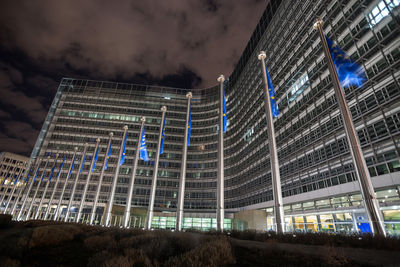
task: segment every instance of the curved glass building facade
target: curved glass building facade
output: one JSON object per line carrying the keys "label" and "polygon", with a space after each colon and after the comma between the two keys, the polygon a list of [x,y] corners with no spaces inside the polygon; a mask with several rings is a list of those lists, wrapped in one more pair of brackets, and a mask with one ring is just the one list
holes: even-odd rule
{"label": "curved glass building facade", "polygon": [[[324,20],[324,32],[365,69],[368,79],[362,88],[351,87],[345,89],[345,94],[389,233],[400,233],[400,148],[400,14],[400,9],[398,0],[381,0],[373,1],[347,0],[317,1],[271,0],[229,79],[225,83],[228,129],[224,136],[225,228],[273,229],[273,201],[266,117],[261,66],[257,56],[262,49],[267,53],[266,61],[275,89],[280,116],[274,119],[285,215],[286,230],[333,231],[359,231],[366,218],[355,171],[318,33],[312,28],[317,16]],[[113,179],[118,178],[113,209],[113,224],[118,225],[125,205],[140,125],[140,117],[146,117],[145,128],[150,161],[139,160],[135,178],[131,226],[143,226],[148,205],[161,118],[161,106],[167,106],[164,153],[160,157],[153,223],[153,227],[174,228],[183,148],[187,102],[186,93],[192,92],[191,109],[191,143],[188,148],[184,208],[184,228],[214,228],[217,196],[217,170],[219,106],[219,86],[203,89],[183,89],[64,78],[60,84],[53,109],[47,117],[48,124],[36,145],[30,161],[42,162],[38,174],[44,171],[46,153],[66,155],[66,166],[61,172],[52,207],[60,197],[63,184],[66,180],[74,151],[74,147],[78,147],[77,158],[81,158],[84,144],[89,143],[88,154],[93,155],[97,138],[101,138],[98,162],[92,175],[84,202],[84,215],[91,212],[107,147],[109,132],[113,132],[112,149],[109,165],[103,176],[96,215],[99,221],[108,202]],[[116,178],[115,173],[124,125],[128,126],[127,158]],[[90,166],[87,160],[73,196],[73,206],[79,205]],[[41,214],[48,204],[55,184],[52,180],[44,197]],[[61,203],[67,203],[71,195],[72,184],[70,179]],[[43,195],[46,182],[39,187],[35,202]],[[49,174],[54,157],[50,157],[46,170]],[[34,197],[34,190],[30,191],[28,202]],[[249,214],[260,219],[249,220]],[[80,170],[74,168],[72,177]]]}

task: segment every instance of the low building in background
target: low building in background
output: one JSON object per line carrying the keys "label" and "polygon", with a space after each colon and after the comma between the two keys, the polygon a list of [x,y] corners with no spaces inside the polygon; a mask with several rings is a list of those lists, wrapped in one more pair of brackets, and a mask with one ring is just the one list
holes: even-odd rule
{"label": "low building in background", "polygon": [[0,201],[1,199],[0,207],[0,211],[4,212],[4,208],[6,207],[8,202],[11,200],[11,202],[15,201],[17,197],[20,192],[24,187],[25,182],[26,170],[29,159],[29,157],[24,156],[8,152],[1,152],[0,155]]}

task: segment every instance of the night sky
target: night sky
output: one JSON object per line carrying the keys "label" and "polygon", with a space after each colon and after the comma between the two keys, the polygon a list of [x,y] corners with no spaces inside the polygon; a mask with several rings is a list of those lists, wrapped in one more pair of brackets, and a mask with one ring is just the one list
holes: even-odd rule
{"label": "night sky", "polygon": [[23,0],[19,1],[1,1],[0,6],[0,151],[7,151],[29,156],[56,91],[61,77],[81,78],[188,88],[203,88],[216,84],[216,78],[221,73],[228,77],[232,72],[267,4],[268,0],[152,0],[86,1]]}

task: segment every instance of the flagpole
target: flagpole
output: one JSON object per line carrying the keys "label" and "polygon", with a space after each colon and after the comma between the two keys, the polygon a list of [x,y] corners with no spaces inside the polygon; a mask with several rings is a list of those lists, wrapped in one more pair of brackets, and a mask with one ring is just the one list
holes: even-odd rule
{"label": "flagpole", "polygon": [[98,199],[99,197],[102,184],[102,182],[105,170],[105,165],[108,159],[109,150],[111,149],[110,147],[112,140],[113,134],[111,131],[109,134],[109,138],[108,145],[106,150],[104,159],[101,173],[99,178],[99,182],[96,193],[94,201],[91,215],[90,219],[89,224],[92,224],[93,223],[96,212]]}
{"label": "flagpole", "polygon": [[140,130],[138,134],[138,140],[135,158],[132,172],[128,189],[128,194],[126,202],[127,202],[125,207],[124,218],[123,227],[128,227],[130,216],[131,204],[134,186],[135,177],[139,158],[140,156],[140,148],[143,129],[145,121],[145,117],[141,117],[141,125]]}
{"label": "flagpole", "polygon": [[176,230],[181,232],[182,228],[183,211],[184,205],[185,182],[186,178],[186,165],[187,159],[188,129],[190,106],[191,99],[192,97],[192,93],[190,92],[186,94],[187,99],[187,108],[186,119],[185,130],[183,146],[182,158],[180,183],[178,201],[176,217]]}
{"label": "flagpole", "polygon": [[79,207],[78,213],[76,217],[76,222],[78,223],[81,217],[82,213],[83,206],[90,180],[92,173],[92,168],[95,161],[95,156],[99,145],[100,139],[101,138],[97,138],[96,140],[96,144],[94,152],[93,151],[92,161],[91,161],[89,170],[85,185],[84,190]]}
{"label": "flagpole", "polygon": [[355,167],[360,187],[363,197],[365,209],[371,226],[372,233],[381,236],[386,236],[386,233],[381,212],[380,211],[379,204],[376,198],[372,183],[362,151],[360,143],[356,133],[354,125],[352,121],[351,114],[342,89],[341,88],[340,84],[333,60],[330,54],[329,48],[323,32],[322,26],[323,22],[321,18],[318,18],[314,25],[314,29],[318,31],[321,41],[324,53],[327,60],[328,66],[340,112],[346,132],[347,140],[348,140],[351,154]]}
{"label": "flagpole", "polygon": [[123,152],[124,141],[127,134],[128,126],[126,125],[124,127],[123,126],[124,132],[120,148],[120,151],[116,169],[115,173],[111,190],[110,197],[108,202],[106,214],[104,224],[105,226],[109,226],[113,205],[114,197],[117,183],[120,167],[121,164],[120,163]]}
{"label": "flagpole", "polygon": [[21,197],[21,195],[24,190],[25,188],[26,190],[26,183],[25,186],[23,188],[21,187],[18,193],[18,195],[13,204],[12,207],[10,214],[13,216],[14,216],[15,211],[19,201]]}
{"label": "flagpole", "polygon": [[220,100],[219,115],[219,124],[218,147],[218,164],[217,187],[217,231],[223,232],[224,228],[224,170],[224,141],[223,137],[224,131],[224,116],[227,116],[224,113],[223,101],[224,101],[223,83],[225,79],[224,75],[220,75],[217,79],[219,83],[219,96]]}
{"label": "flagpole", "polygon": [[18,173],[18,175],[15,181],[14,180],[14,185],[11,192],[10,196],[7,201],[6,205],[4,209],[3,214],[6,214],[6,212],[8,208],[13,196],[17,186],[18,181],[22,175],[23,173],[23,171],[21,167]]}
{"label": "flagpole", "polygon": [[[63,167],[63,163],[61,163],[59,171],[56,176],[55,179],[56,179],[51,196],[45,211],[44,220],[47,220],[48,215],[49,211],[50,213],[51,207],[55,193],[56,192],[59,181],[59,177],[61,174],[61,167]],[[65,162],[65,155],[64,158],[63,162]],[[54,216],[54,220],[56,219]],[[50,185],[50,180],[49,183]],[[56,212],[55,214],[57,214]]]}
{"label": "flagpole", "polygon": [[268,83],[266,72],[265,61],[266,55],[264,51],[260,51],[258,58],[261,62],[262,71],[264,84],[264,102],[266,111],[267,129],[269,146],[271,167],[271,174],[273,191],[274,205],[274,212],[276,225],[276,229],[277,233],[285,233],[284,220],[283,202],[282,200],[281,183],[278,157],[277,152],[275,135],[271,105]]}
{"label": "flagpole", "polygon": [[[43,201],[45,196],[47,192],[48,187],[50,183],[50,181],[47,181],[45,188],[40,201],[37,209],[36,212],[34,219],[36,220],[38,218]],[[57,160],[59,156],[59,155],[57,152],[53,167],[52,168],[52,173],[57,163]],[[49,179],[51,174],[50,172]]]}
{"label": "flagpole", "polygon": [[[28,169],[26,169],[27,173],[24,183],[24,188],[20,188],[20,190],[18,194],[17,198],[14,203],[13,207],[11,211],[11,215],[14,215],[16,208],[18,204],[20,198],[24,190],[26,189],[27,183],[29,183],[29,177],[31,169],[28,172]],[[29,168],[34,168],[34,164],[28,164],[29,166]],[[38,159],[33,163],[35,163],[39,161]],[[18,215],[17,217],[18,221],[19,219]],[[35,172],[32,174],[35,175]]]}
{"label": "flagpole", "polygon": [[[18,214],[17,219],[18,221],[21,220],[27,199],[32,189],[33,184],[38,170],[40,166],[41,162],[38,157],[37,161],[38,163],[38,165],[36,167],[35,171],[34,171],[32,179],[29,185],[29,187],[26,194],[22,197],[24,198],[22,205]],[[29,183],[29,180],[28,181]],[[26,186],[25,187],[26,189]]]}
{"label": "flagpole", "polygon": [[45,175],[47,166],[51,157],[49,155],[45,164],[42,175],[38,182],[33,198],[31,200],[28,210],[26,219],[28,219],[30,218],[30,214],[32,210],[33,206],[33,202],[34,203],[38,192],[43,179]]}
{"label": "flagpole", "polygon": [[167,109],[166,105],[161,107],[162,114],[160,128],[158,142],[156,157],[155,165],[153,175],[153,179],[152,183],[150,196],[148,210],[148,214],[146,227],[147,229],[151,229],[152,220],[154,211],[153,212],[154,207],[155,197],[157,182],[158,174],[158,170],[160,155],[161,145],[161,141],[163,137],[163,127],[165,127],[164,123],[165,115]]}
{"label": "flagpole", "polygon": [[70,213],[70,209],[72,204],[76,189],[78,181],[79,181],[80,173],[83,171],[81,171],[84,165],[86,154],[87,149],[88,147],[88,143],[85,143],[84,148],[83,155],[82,153],[81,161],[79,166],[79,170],[76,175],[75,180],[73,183],[73,187],[70,196],[66,212],[66,215],[64,219],[64,222],[68,222],[68,218]]}
{"label": "flagpole", "polygon": [[[74,150],[74,152],[69,170],[66,177],[65,182],[63,186],[62,192],[61,192],[59,200],[54,214],[54,221],[56,221],[59,219],[59,215],[61,215],[60,209],[61,207],[61,205],[64,195],[68,182],[70,175],[72,175],[72,173],[71,173],[73,169],[76,155],[78,148],[79,147],[75,147]],[[56,187],[53,189],[56,190]]]}

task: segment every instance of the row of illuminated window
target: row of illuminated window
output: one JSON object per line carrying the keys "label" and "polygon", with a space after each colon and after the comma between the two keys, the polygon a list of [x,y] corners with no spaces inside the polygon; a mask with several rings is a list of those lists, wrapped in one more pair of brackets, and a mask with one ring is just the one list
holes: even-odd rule
{"label": "row of illuminated window", "polygon": [[[302,179],[295,182],[290,182],[282,185],[282,193],[284,197],[300,194],[344,183],[355,181],[356,179],[352,164],[347,164],[342,167],[331,170],[331,173],[327,172],[322,172],[313,176],[303,177]],[[244,184],[246,177],[236,184],[242,184],[241,186],[232,190],[227,190],[225,194],[227,197],[238,198],[249,193],[265,186],[271,182],[270,172],[266,176],[264,175],[255,179],[252,179],[250,183]],[[371,176],[382,175],[391,172],[400,171],[400,160],[395,160],[387,163],[384,163],[369,167],[369,169]],[[272,198],[270,190],[269,193],[265,192],[254,196],[247,197],[243,200],[239,200],[229,201],[231,207],[235,208],[267,201]]]}
{"label": "row of illuminated window", "polygon": [[119,97],[117,96],[109,98],[101,98],[87,97],[84,95],[67,95],[64,100],[68,102],[85,103],[108,105],[122,107],[133,107],[147,109],[156,110],[160,110],[161,106],[165,105],[167,107],[167,111],[184,112],[186,111],[186,103],[181,101],[172,101],[173,105],[168,106],[172,102],[168,101],[163,101],[162,97],[156,101],[150,100],[144,97],[140,97],[141,102],[136,98],[132,100],[128,100],[124,97]]}
{"label": "row of illuminated window", "polygon": [[[217,157],[217,152],[206,152],[203,150],[212,150],[216,151],[214,147],[209,147],[205,146],[206,148],[200,149],[197,147],[190,148],[187,157],[189,164],[189,168],[199,168],[200,165],[194,165],[197,164],[203,164],[199,161],[211,161]],[[73,150],[77,143],[67,143],[67,144],[63,142],[63,135],[53,138],[60,141],[55,142],[55,140],[48,140],[50,141],[47,146],[47,150],[49,150],[57,152],[64,157],[64,153],[68,160],[72,159]],[[168,151],[182,151],[182,146],[170,144],[164,144],[164,153],[160,156],[160,161],[161,159],[160,166],[167,167],[174,167],[172,163],[164,162],[165,159],[174,160],[181,160],[181,153],[177,153],[167,152]],[[120,149],[120,142],[113,140],[111,154],[109,162],[112,163],[118,162],[116,156],[119,155]],[[103,143],[100,147],[98,159],[98,162],[103,162],[104,156],[108,147],[107,146],[108,143],[103,142]],[[148,150],[150,160],[155,158],[155,152]],[[125,153],[129,156],[134,156],[133,150],[128,149]],[[151,160],[145,164],[143,161],[141,164],[146,165],[153,165],[154,161]],[[91,146],[88,148],[88,152],[92,154],[95,148]],[[192,152],[201,152],[203,153],[191,153]],[[132,162],[132,157],[128,161]],[[67,140],[68,138],[64,139]]]}
{"label": "row of illuminated window", "polygon": [[[91,118],[96,119],[117,120],[139,122],[141,117],[145,115],[147,124],[155,124],[159,125],[161,121],[161,116],[160,112],[156,111],[140,110],[137,108],[130,110],[122,108],[115,107],[111,107],[107,108],[94,106],[90,105],[74,104],[70,103],[65,103],[62,105],[63,109],[60,113],[62,115]],[[183,120],[186,118],[185,114],[176,114],[172,117],[170,112],[168,116],[177,119]],[[94,112],[89,111],[113,112],[121,114],[127,113],[131,114],[133,113],[137,115],[127,115],[107,114]],[[69,111],[68,109],[72,109],[73,111]],[[84,110],[82,111],[75,111],[76,110]],[[86,110],[88,112],[82,112]]]}
{"label": "row of illuminated window", "polygon": [[[63,106],[63,107],[75,109],[83,109],[100,110],[104,111],[108,110],[117,113],[140,113],[146,111],[146,114],[150,114],[153,116],[161,115],[160,109],[161,105],[155,98],[154,100],[157,104],[152,103],[148,102],[144,99],[140,102],[124,102],[117,98],[115,99],[103,99],[103,101],[98,101],[94,98],[89,98],[93,100],[89,100],[86,98],[82,98],[74,97],[72,101],[67,98]],[[212,106],[196,105],[191,105],[191,108],[193,120],[198,120],[211,118],[216,117],[216,111],[218,108],[218,101],[212,101],[215,102]],[[186,111],[186,107],[181,108],[177,109],[174,104],[169,109],[167,105],[167,117],[177,118],[181,119],[185,117]],[[90,104],[91,105],[82,106],[82,103]]]}
{"label": "row of illuminated window", "polygon": [[[340,196],[336,196],[328,198],[292,204],[284,205],[284,212],[295,212],[313,210],[320,210],[334,208],[336,209],[340,208],[359,207],[364,206],[362,195],[358,193],[354,194]],[[397,188],[389,188],[381,190],[376,190],[375,195],[381,205],[390,205],[390,202],[397,203],[400,201],[400,195]],[[272,212],[272,209],[269,210]]]}
{"label": "row of illuminated window", "polygon": [[[119,128],[120,124],[118,123],[113,123],[105,120],[127,121],[140,122],[140,116],[122,115],[111,114],[95,113],[86,112],[72,111],[64,109],[60,111],[60,115],[71,117],[75,117],[96,119],[97,121],[90,123],[100,127],[107,126],[113,126]],[[217,130],[218,118],[205,122],[204,120],[198,121],[192,121],[192,135],[201,134],[216,134]],[[181,121],[166,119],[166,125],[173,127],[174,126],[182,128],[180,129],[175,129],[179,132],[183,131],[185,122]],[[160,125],[161,119],[157,119],[146,117],[146,125],[153,124]],[[131,125],[131,127],[138,128],[139,124],[135,125]],[[75,120],[71,120],[68,122],[75,124]],[[186,115],[182,115],[182,118],[186,118]],[[87,120],[83,121],[84,125]],[[166,128],[166,132],[170,129]],[[64,108],[66,107],[64,104]]]}
{"label": "row of illuminated window", "polygon": [[[206,231],[217,228],[217,218],[198,218],[184,217],[182,227],[184,229],[194,229]],[[154,216],[152,222],[152,228],[161,229],[176,229],[176,217],[170,217]],[[224,229],[228,230],[232,230],[232,219],[224,219]]]}
{"label": "row of illuminated window", "polygon": [[[97,113],[87,113],[82,114],[78,112],[70,111],[65,110],[60,112],[63,116],[57,117],[57,124],[67,124],[73,126],[77,126],[82,125],[86,127],[90,127],[105,128],[109,131],[112,131],[119,134],[121,130],[124,125],[128,125],[129,129],[134,129],[139,131],[139,124],[122,123],[116,122],[111,120],[99,119],[92,120],[93,116],[97,116]],[[184,135],[184,130],[183,123],[179,121],[166,119],[166,123],[165,132],[169,134],[180,135]],[[194,135],[216,134],[217,132],[218,126],[211,126],[205,127],[203,126],[198,128],[193,128],[191,132]],[[152,124],[146,124],[146,129],[154,131],[159,132],[159,124],[156,125]],[[159,123],[158,119],[156,123]]]}
{"label": "row of illuminated window", "polygon": [[[84,143],[93,143],[96,138],[85,135],[66,134],[63,132],[58,131],[52,133],[48,140],[51,144],[47,149],[53,149],[62,150],[61,153],[68,151],[72,152],[74,147],[78,146],[82,152]],[[195,138],[194,136],[191,140],[192,145],[188,147],[189,154],[188,155],[188,159],[192,160],[209,160],[216,157],[215,155],[217,147],[217,142],[215,142],[204,145],[197,140],[207,140],[212,138],[210,137],[203,138],[201,137]],[[171,139],[180,139],[170,135],[170,137],[165,139],[168,141],[164,144],[164,151],[181,151],[183,146],[182,142],[176,141],[175,143],[171,143]],[[127,156],[134,156],[134,148],[136,148],[136,142],[132,141],[128,139],[127,144]],[[157,147],[157,143],[148,142],[146,143],[148,151],[154,155]],[[113,151],[120,146],[121,140],[117,140],[113,139],[112,148],[113,146]],[[180,158],[179,154],[166,153],[166,158],[176,159]],[[67,142],[70,144],[58,144]],[[119,151],[115,152],[118,156]],[[107,141],[103,138],[103,142]],[[101,150],[105,151],[105,147]]]}

